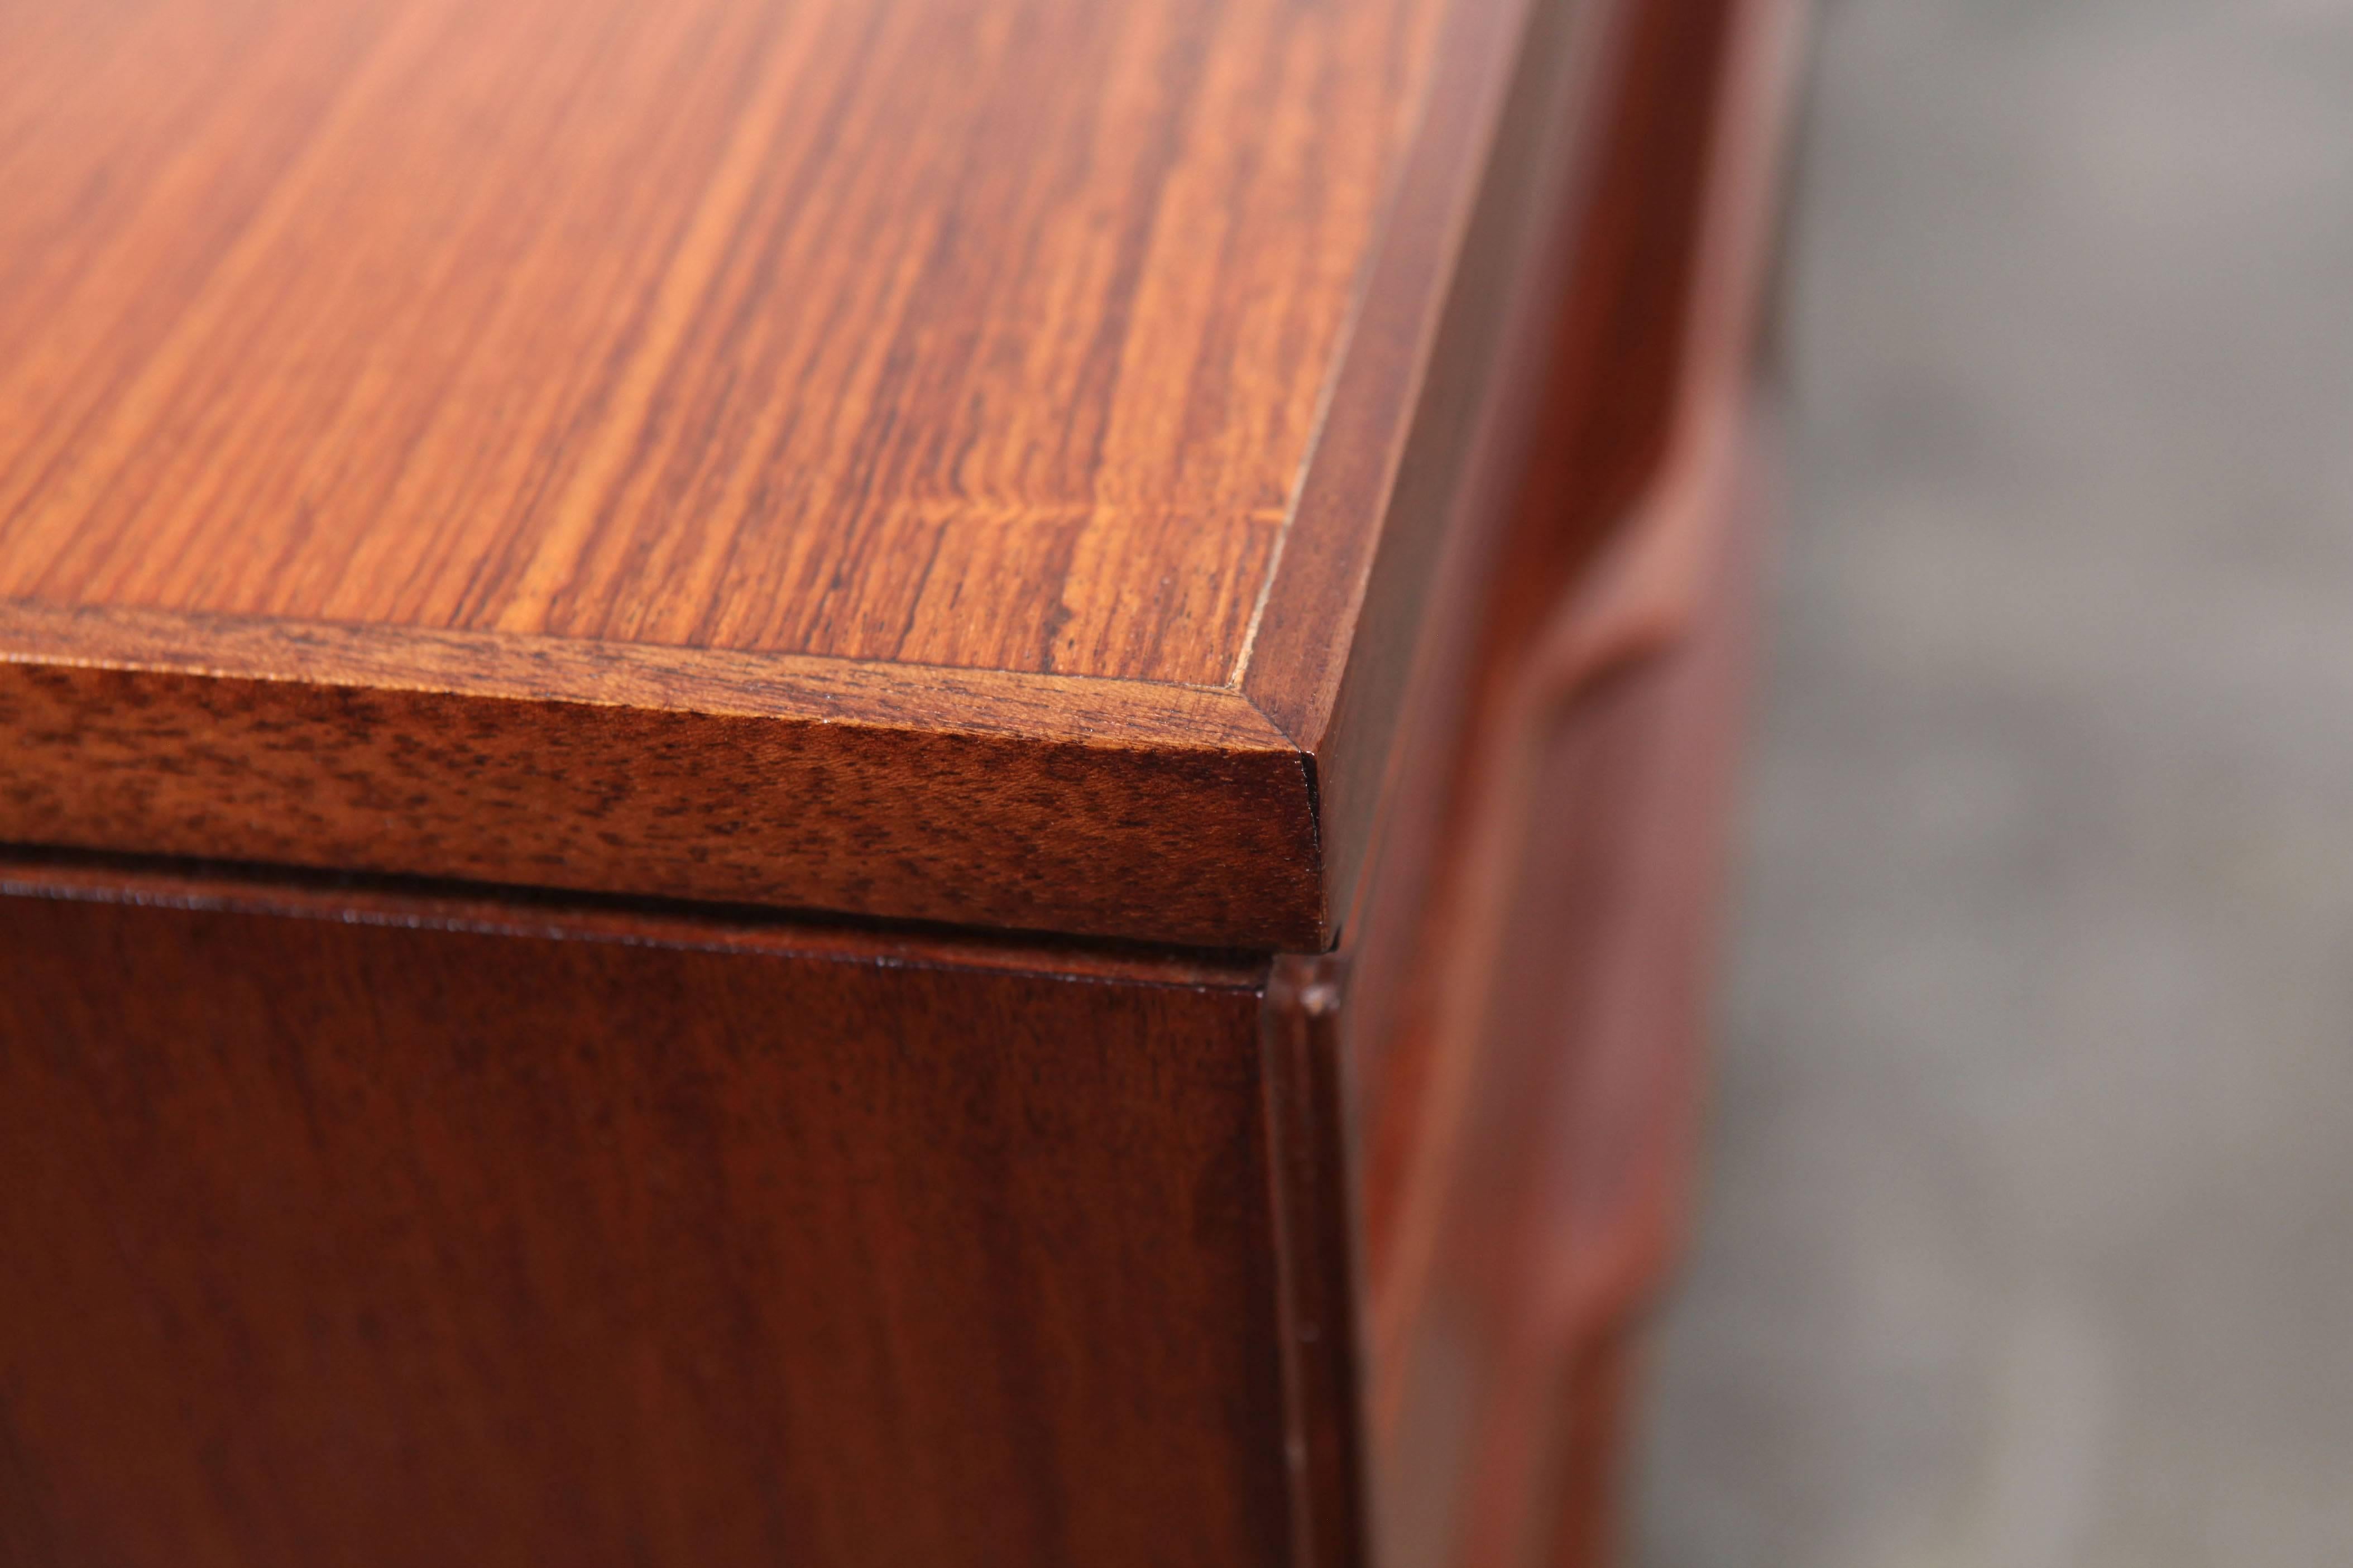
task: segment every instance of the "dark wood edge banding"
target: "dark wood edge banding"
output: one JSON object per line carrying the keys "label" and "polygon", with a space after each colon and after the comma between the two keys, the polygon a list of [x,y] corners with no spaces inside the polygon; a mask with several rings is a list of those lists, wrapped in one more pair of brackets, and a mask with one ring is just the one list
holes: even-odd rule
{"label": "dark wood edge banding", "polygon": [[548,639],[479,638],[16,605],[0,608],[0,841],[826,910],[839,913],[1216,947],[1299,948],[1318,945],[1324,929],[1314,803],[1302,759],[1233,692],[606,647]]}

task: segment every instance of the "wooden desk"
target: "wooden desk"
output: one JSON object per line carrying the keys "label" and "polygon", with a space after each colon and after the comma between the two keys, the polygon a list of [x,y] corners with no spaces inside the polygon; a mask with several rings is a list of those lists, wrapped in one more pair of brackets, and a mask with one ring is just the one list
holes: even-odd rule
{"label": "wooden desk", "polygon": [[0,1563],[21,1564],[1493,1564],[1597,1559],[1636,1328],[1673,1235],[1758,469],[1745,376],[1792,29],[1780,0],[107,0],[0,10]]}

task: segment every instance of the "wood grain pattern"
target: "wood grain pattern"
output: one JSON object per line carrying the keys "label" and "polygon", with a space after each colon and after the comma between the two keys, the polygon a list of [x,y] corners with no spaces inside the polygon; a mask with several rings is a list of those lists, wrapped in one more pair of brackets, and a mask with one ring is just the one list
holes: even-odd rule
{"label": "wood grain pattern", "polygon": [[16,860],[0,874],[0,1560],[23,1568],[495,1564],[1275,1564],[1292,1536],[1257,964],[1024,949],[1015,944],[250,883]]}
{"label": "wood grain pattern", "polygon": [[[1672,1233],[1705,895],[1740,627],[1729,595],[1751,231],[1724,236],[1721,152],[1757,130],[1715,66],[1770,0],[1395,0],[687,5],[114,0],[0,16],[0,170],[32,194],[0,275],[0,836],[91,850],[0,853],[0,1252],[29,1283],[0,1293],[0,1563],[1567,1563],[1603,1541],[1632,1314]],[[1052,942],[635,900],[638,892],[1065,932]],[[332,867],[164,868],[121,849]],[[370,879],[367,871],[522,884],[491,890]]]}
{"label": "wood grain pattern", "polygon": [[319,0],[304,5],[160,3],[12,10],[0,23],[0,253],[14,264],[0,289],[0,597],[1225,684],[1308,439],[1392,159],[1419,110],[1431,0],[847,3]]}
{"label": "wood grain pattern", "polygon": [[[1183,942],[1327,946],[1366,837],[1425,611],[1417,585],[1468,460],[1457,405],[1512,379],[1490,295],[1519,299],[1567,202],[1561,148],[1587,125],[1575,22],[1599,0],[1022,0],[1022,4],[564,0],[121,0],[0,16],[0,579],[1,837],[706,897]],[[136,702],[163,748],[136,799],[60,784],[133,759],[76,754],[103,700]],[[821,759],[856,787],[811,787],[806,767],[731,818],[744,749]],[[385,771],[398,723],[480,764]],[[1132,898],[1095,890],[1156,863]],[[845,723],[849,691],[891,719]]]}
{"label": "wood grain pattern", "polygon": [[[1314,819],[1301,758],[1257,712],[1231,693],[987,672],[939,672],[919,689],[843,661],[814,660],[795,687],[777,681],[774,657],[604,647],[560,639],[504,639],[492,650],[460,634],[398,634],[124,612],[64,612],[0,607],[0,839],[616,892],[807,906],[838,911],[1229,946],[1314,946],[1320,934]],[[9,658],[10,639],[45,651]]]}

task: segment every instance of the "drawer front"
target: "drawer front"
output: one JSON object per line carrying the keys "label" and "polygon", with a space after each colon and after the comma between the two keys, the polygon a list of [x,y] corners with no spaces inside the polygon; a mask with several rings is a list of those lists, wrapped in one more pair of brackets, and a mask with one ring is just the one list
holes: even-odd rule
{"label": "drawer front", "polygon": [[11,1568],[406,1568],[450,1564],[706,1568],[1286,1563],[1287,1520],[1253,969],[1126,963],[831,929],[382,894],[0,859],[0,1562]]}

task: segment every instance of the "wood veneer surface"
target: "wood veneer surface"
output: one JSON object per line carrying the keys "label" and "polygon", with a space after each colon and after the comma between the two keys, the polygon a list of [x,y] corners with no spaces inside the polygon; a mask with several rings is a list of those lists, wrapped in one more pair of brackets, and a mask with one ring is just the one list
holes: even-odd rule
{"label": "wood veneer surface", "polygon": [[[1545,181],[1499,205],[1527,147],[1577,114],[1578,72],[1526,69],[1580,0],[115,0],[0,13],[0,839],[771,903],[1175,942],[1322,947],[1345,901],[1424,605],[1409,584],[1447,513],[1461,420],[1500,348],[1482,300],[1512,285],[1508,253],[1558,227],[1541,213],[1498,231],[1473,215],[1565,199]],[[100,759],[115,787],[81,792],[86,732],[138,711],[140,752]]]}
{"label": "wood veneer surface", "polygon": [[1422,102],[1436,0],[122,0],[0,14],[0,594],[46,601],[1225,685],[1233,671],[1303,459],[1392,165]]}
{"label": "wood veneer surface", "polygon": [[770,1564],[1276,1564],[1293,1538],[1258,964],[1023,948],[1011,943],[350,889],[0,860],[0,1561],[16,1565]]}

